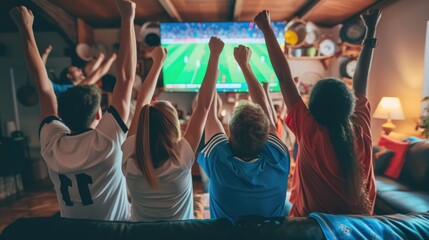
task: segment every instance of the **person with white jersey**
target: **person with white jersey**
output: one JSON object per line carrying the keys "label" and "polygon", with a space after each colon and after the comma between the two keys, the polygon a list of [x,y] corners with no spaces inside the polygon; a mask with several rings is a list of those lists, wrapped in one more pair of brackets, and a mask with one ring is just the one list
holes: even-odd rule
{"label": "person with white jersey", "polygon": [[125,181],[121,171],[121,145],[124,140],[127,129],[125,123],[129,114],[131,93],[135,75],[136,63],[136,44],[133,26],[135,11],[135,4],[127,0],[117,0],[117,4],[121,17],[121,27],[120,48],[117,67],[118,79],[113,94],[112,104],[108,111],[102,116],[100,108],[100,90],[95,86],[76,86],[66,91],[61,97],[59,107],[54,92],[53,88],[37,48],[32,26],[34,19],[33,13],[24,6],[13,8],[9,13],[18,27],[22,40],[29,75],[37,88],[40,102],[40,132],[41,154],[48,167],[50,176],[55,188],[62,217],[68,218],[110,220],[127,220],[129,215],[129,206]]}
{"label": "person with white jersey", "polygon": [[198,147],[215,91],[216,80],[219,75],[218,67],[219,57],[225,44],[219,38],[213,37],[209,41],[210,55],[205,76],[199,94],[204,97],[198,98],[197,105],[182,138],[177,112],[170,102],[160,101],[151,102],[155,89],[158,77],[167,54],[166,49],[157,46],[152,53],[154,63],[139,92],[136,107],[136,113],[133,118],[127,138],[122,146],[123,154],[123,172],[126,177],[132,203],[131,220],[136,221],[185,220],[194,218],[193,207],[193,193],[191,169],[195,159],[195,153]]}

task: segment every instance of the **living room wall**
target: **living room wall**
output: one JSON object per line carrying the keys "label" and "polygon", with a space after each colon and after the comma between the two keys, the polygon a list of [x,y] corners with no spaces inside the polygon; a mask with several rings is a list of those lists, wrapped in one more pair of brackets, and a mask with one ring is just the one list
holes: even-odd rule
{"label": "living room wall", "polygon": [[[379,24],[377,35],[379,40],[379,44],[375,51],[369,85],[369,97],[373,113],[382,96],[391,96],[400,98],[404,112],[405,120],[398,120],[393,122],[397,125],[396,132],[407,134],[417,134],[414,130],[415,124],[415,120],[419,117],[421,108],[421,100],[423,96],[423,82],[426,27],[429,20],[429,1],[424,0],[397,1],[382,10],[382,18]],[[381,132],[381,125],[386,121],[379,119],[372,119],[372,130],[374,142],[378,142]]]}

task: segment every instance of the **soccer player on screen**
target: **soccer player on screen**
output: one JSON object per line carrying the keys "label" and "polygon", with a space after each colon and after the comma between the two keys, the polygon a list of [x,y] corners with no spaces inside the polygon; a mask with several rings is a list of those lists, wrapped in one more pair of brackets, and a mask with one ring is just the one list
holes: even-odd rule
{"label": "soccer player on screen", "polygon": [[234,221],[241,216],[248,215],[258,215],[266,217],[285,216],[288,212],[285,205],[289,168],[289,154],[287,148],[278,137],[274,119],[266,96],[261,86],[250,67],[249,61],[251,56],[251,50],[247,47],[241,45],[234,49],[234,56],[246,79],[253,102],[241,101],[235,109],[229,125],[230,135],[228,139],[222,124],[217,117],[216,101],[213,101],[205,129],[206,146],[199,155],[198,162],[206,173],[210,180],[210,213],[212,218],[225,218]]}

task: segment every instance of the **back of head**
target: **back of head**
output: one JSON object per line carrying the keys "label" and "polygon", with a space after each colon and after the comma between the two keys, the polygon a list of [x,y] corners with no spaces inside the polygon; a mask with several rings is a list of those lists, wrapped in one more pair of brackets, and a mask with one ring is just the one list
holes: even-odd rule
{"label": "back of head", "polygon": [[344,82],[333,78],[319,80],[314,87],[311,93],[309,101],[309,109],[315,119],[320,123],[325,126],[330,125],[336,125],[342,122],[349,120],[354,111],[355,101],[354,94],[351,93]]}
{"label": "back of head", "polygon": [[268,138],[269,130],[269,121],[266,115],[260,106],[248,101],[244,100],[239,102],[233,113],[231,120],[229,124],[231,143],[234,154],[239,157],[248,158],[257,156],[264,146]]}
{"label": "back of head", "polygon": [[59,81],[58,84],[72,84],[72,83],[68,77],[68,75],[67,77],[69,70],[68,72],[69,67],[64,68],[61,72],[59,77]]}
{"label": "back of head", "polygon": [[338,163],[345,181],[344,191],[348,193],[351,209],[346,209],[347,213],[354,214],[368,214],[370,211],[370,207],[368,194],[365,188],[365,182],[361,177],[361,169],[360,164],[357,158],[354,146],[354,133],[351,121],[351,117],[354,111],[355,105],[355,98],[353,93],[349,90],[344,82],[336,79],[322,79],[314,87],[311,93],[309,103],[309,110],[317,122],[326,127],[329,133],[329,137],[336,155]]}
{"label": "back of head", "polygon": [[148,181],[149,185],[154,189],[157,185],[157,178],[154,170],[162,165],[171,157],[173,157],[175,144],[180,140],[181,135],[177,112],[170,102],[164,101],[159,101],[146,105],[140,111],[138,127],[136,138],[136,161],[137,165]]}
{"label": "back of head", "polygon": [[100,91],[98,87],[94,85],[87,85],[83,86],[76,86],[69,89],[60,96],[59,101],[59,113],[62,119],[67,126],[74,132],[79,132],[88,129],[94,120],[99,108],[100,108],[101,95]]}

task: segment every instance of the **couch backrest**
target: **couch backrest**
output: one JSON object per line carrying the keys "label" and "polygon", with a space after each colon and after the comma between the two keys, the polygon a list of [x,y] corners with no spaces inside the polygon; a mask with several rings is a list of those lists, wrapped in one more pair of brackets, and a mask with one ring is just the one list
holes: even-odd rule
{"label": "couch backrest", "polygon": [[59,239],[63,240],[80,239],[78,240],[92,239],[114,240],[121,239],[171,239],[202,240],[210,240],[227,239],[231,234],[233,226],[232,222],[223,219],[215,220],[193,220],[175,221],[151,223],[135,222],[104,221],[56,218],[49,218],[39,217],[33,218],[19,219],[7,227],[0,236],[0,240],[17,239]]}
{"label": "couch backrest", "polygon": [[411,144],[407,151],[404,163],[401,172],[399,179],[400,180],[409,184],[417,189],[422,190],[429,191],[429,141],[420,141]]}

